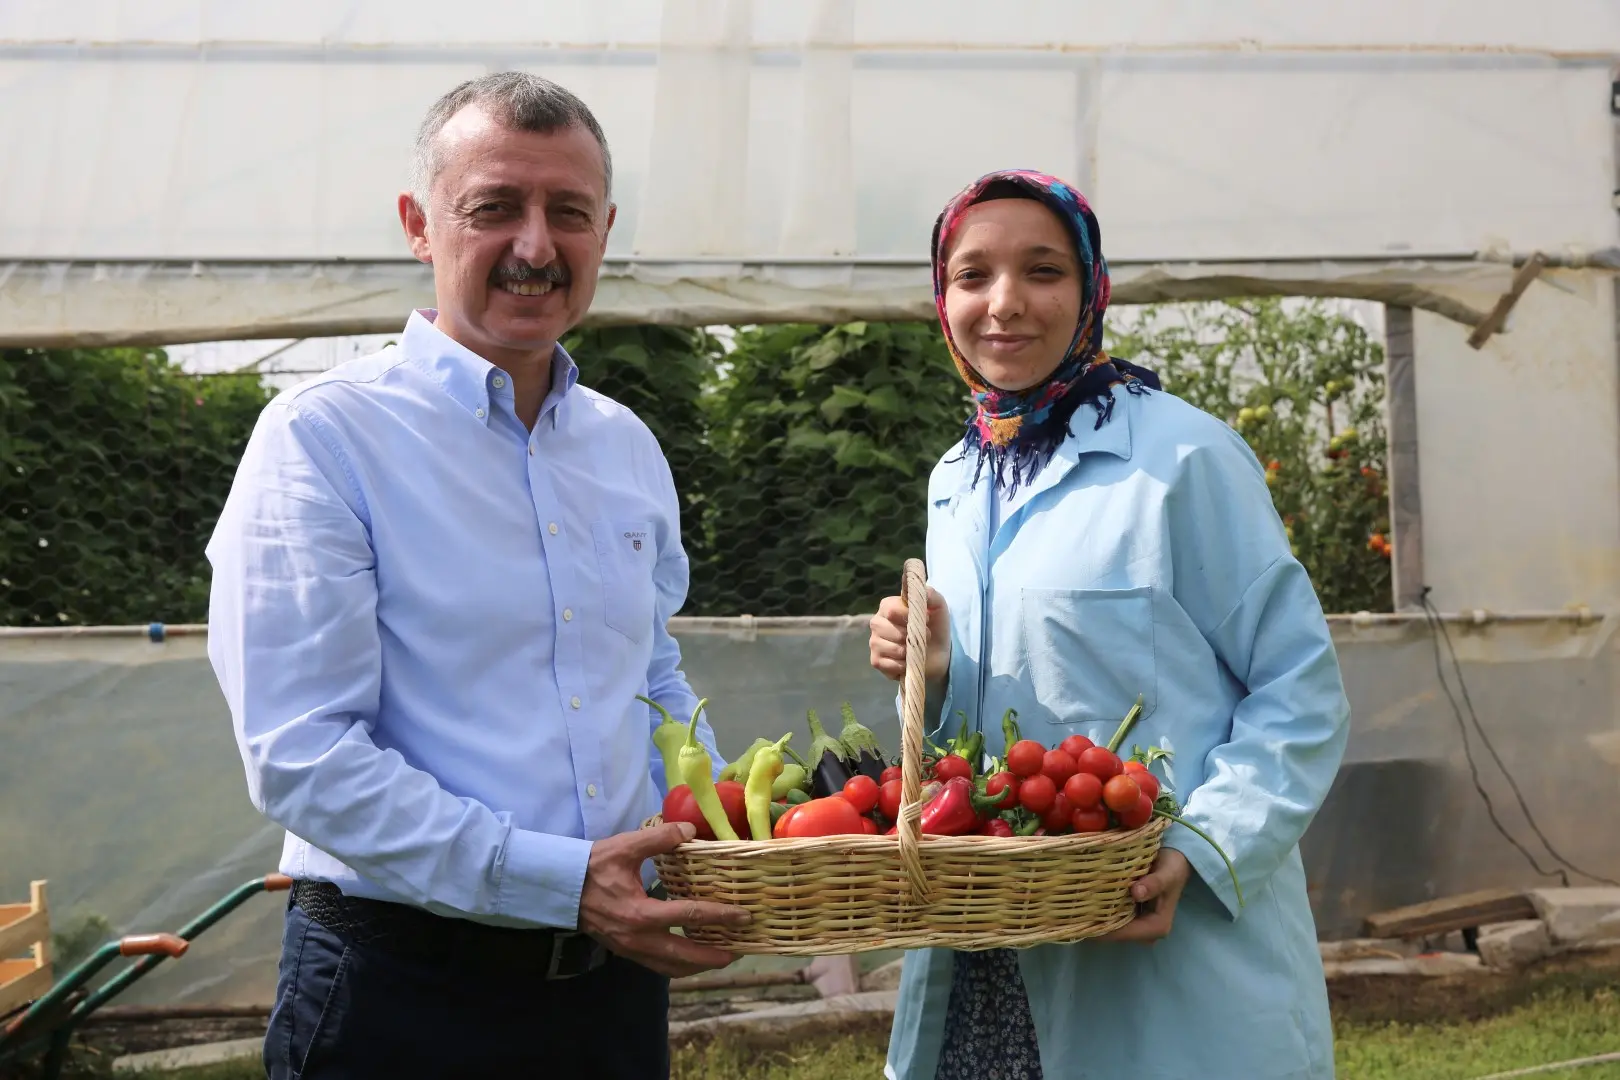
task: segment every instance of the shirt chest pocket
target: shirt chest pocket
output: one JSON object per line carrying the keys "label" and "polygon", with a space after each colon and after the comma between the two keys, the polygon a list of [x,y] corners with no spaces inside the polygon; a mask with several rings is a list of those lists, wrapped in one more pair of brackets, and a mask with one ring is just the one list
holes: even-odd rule
{"label": "shirt chest pocket", "polygon": [[1117,726],[1141,695],[1143,702],[1142,720],[1153,713],[1156,703],[1156,669],[1152,586],[1118,590],[1077,590],[1023,589],[1021,595],[1023,631],[1030,681],[1042,711],[1052,723],[1068,726],[1101,723]]}
{"label": "shirt chest pocket", "polygon": [[595,551],[599,566],[602,595],[601,608],[606,625],[637,644],[649,638],[656,615],[656,588],[653,572],[658,558],[651,522],[643,520],[611,520],[592,523],[592,531]]}

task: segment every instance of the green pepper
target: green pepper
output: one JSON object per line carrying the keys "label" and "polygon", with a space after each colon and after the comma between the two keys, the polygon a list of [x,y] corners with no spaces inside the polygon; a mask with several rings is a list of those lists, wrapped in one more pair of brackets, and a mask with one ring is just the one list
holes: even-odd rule
{"label": "green pepper", "polygon": [[769,813],[774,835],[774,827],[781,817],[790,808],[790,804],[775,802],[773,801],[770,805]]}
{"label": "green pepper", "polygon": [[658,710],[664,719],[652,733],[652,740],[662,756],[666,789],[672,789],[680,784],[679,751],[685,740],[685,726],[675,720],[668,710],[658,703],[638,694],[636,699]]}
{"label": "green pepper", "polygon": [[811,801],[812,796],[808,792],[801,788],[795,788],[788,791],[785,796],[785,801],[787,805],[798,805]]}
{"label": "green pepper", "polygon": [[740,777],[745,780],[749,774],[749,769],[755,754],[764,747],[771,745],[770,740],[758,737],[736,760],[723,767],[718,777],[718,781],[735,780]]}
{"label": "green pepper", "polygon": [[771,793],[773,799],[781,799],[795,793],[806,795],[805,789],[808,784],[808,773],[802,765],[791,762],[784,765],[772,786]]}
{"label": "green pepper", "polygon": [[770,813],[772,785],[782,770],[782,746],[792,737],[789,732],[776,743],[766,745],[754,755],[745,785],[745,805],[752,838],[757,841],[772,839],[772,822]]}
{"label": "green pepper", "polygon": [[735,841],[739,839],[728,818],[715,788],[712,759],[708,752],[696,739],[696,723],[707,702],[706,698],[699,701],[687,726],[686,737],[678,756],[679,776],[691,791],[700,811],[718,840]]}

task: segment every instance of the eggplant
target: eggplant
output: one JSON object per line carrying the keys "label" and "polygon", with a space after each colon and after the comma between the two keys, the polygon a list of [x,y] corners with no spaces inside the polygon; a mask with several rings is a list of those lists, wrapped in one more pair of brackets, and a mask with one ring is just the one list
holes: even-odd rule
{"label": "eggplant", "polygon": [[841,708],[843,724],[838,740],[859,774],[863,774],[880,783],[883,771],[888,766],[881,747],[872,731],[857,720],[849,703],[845,702]]}
{"label": "eggplant", "polygon": [[853,774],[853,763],[839,741],[827,734],[815,710],[811,708],[808,712],[808,722],[812,735],[812,742],[807,758],[812,764],[812,795],[818,798],[839,794]]}

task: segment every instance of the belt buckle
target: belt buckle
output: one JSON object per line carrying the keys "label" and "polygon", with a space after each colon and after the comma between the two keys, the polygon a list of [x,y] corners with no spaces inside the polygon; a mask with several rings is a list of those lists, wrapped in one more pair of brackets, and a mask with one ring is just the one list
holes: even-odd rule
{"label": "belt buckle", "polygon": [[[604,950],[600,943],[588,935],[573,931],[558,931],[553,937],[545,976],[546,980],[559,980],[573,978],[595,969],[604,960]],[[590,944],[584,965],[580,970],[563,973],[561,969],[570,946],[582,939]]]}

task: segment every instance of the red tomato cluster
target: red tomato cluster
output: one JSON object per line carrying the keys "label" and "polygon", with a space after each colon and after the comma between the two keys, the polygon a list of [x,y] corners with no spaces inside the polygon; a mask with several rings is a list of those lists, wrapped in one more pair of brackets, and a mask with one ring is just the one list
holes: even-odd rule
{"label": "red tomato cluster", "polygon": [[1145,764],[1135,760],[1122,761],[1116,754],[1081,735],[1069,735],[1056,748],[1048,749],[1032,739],[1021,739],[1007,750],[1007,771],[992,778],[998,785],[996,790],[1010,792],[1008,801],[1001,809],[1021,809],[1031,818],[1038,819],[1046,834],[1104,831],[1111,828],[1134,829],[1149,823],[1161,785]]}

